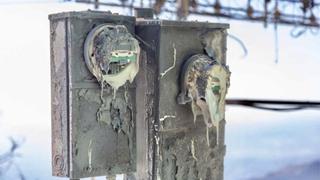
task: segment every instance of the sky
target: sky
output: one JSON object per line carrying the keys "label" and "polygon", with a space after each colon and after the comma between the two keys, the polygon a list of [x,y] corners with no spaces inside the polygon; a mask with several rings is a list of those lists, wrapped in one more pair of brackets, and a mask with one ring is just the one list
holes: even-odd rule
{"label": "sky", "polygon": [[[7,137],[12,136],[18,139],[24,139],[24,143],[19,151],[21,155],[17,160],[28,179],[62,179],[51,177],[51,143],[50,96],[50,66],[49,43],[49,25],[48,14],[65,11],[86,10],[94,7],[82,4],[67,3],[51,0],[35,0],[26,2],[22,0],[6,1],[0,1],[0,105],[0,153],[6,151],[10,144]],[[320,35],[313,35],[309,32],[298,38],[291,38],[290,33],[293,27],[279,26],[279,62],[275,64],[274,41],[274,32],[271,24],[267,29],[261,24],[191,16],[188,20],[194,20],[230,23],[229,33],[241,39],[245,44],[249,54],[243,58],[243,50],[233,39],[228,39],[227,61],[232,73],[231,84],[227,98],[247,98],[297,100],[320,101],[320,69]],[[227,121],[226,130],[226,136],[227,152],[225,164],[225,173],[226,180],[231,180],[238,176],[239,180],[254,177],[258,177],[278,168],[291,164],[297,164],[310,161],[319,158],[320,139],[318,138],[320,130],[320,111],[308,110],[289,113],[280,113],[241,108],[242,107],[227,107],[226,116]],[[110,10],[123,14],[121,8]]]}

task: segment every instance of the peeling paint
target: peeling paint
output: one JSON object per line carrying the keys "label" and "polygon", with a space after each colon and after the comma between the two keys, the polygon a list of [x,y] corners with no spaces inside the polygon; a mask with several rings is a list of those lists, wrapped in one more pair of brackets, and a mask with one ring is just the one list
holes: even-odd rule
{"label": "peeling paint", "polygon": [[88,163],[89,171],[93,170],[92,169],[92,140],[90,140],[88,147]]}
{"label": "peeling paint", "polygon": [[[90,31],[85,42],[84,55],[86,64],[91,73],[96,77],[101,86],[100,97],[101,102],[99,110],[97,112],[97,121],[105,123],[112,126],[115,131],[120,132],[122,128],[123,120],[123,114],[127,109],[126,105],[128,101],[127,89],[124,93],[125,102],[119,102],[116,97],[118,89],[126,84],[126,82],[132,83],[139,70],[139,65],[140,49],[138,41],[130,34],[124,25],[119,25],[101,24]],[[113,89],[113,98],[104,98],[104,90],[110,87]]]}
{"label": "peeling paint", "polygon": [[172,66],[171,66],[162,73],[160,73],[160,78],[164,77],[168,72],[175,68],[176,64],[176,52],[175,43],[172,44],[173,48],[172,46],[173,50],[173,62]]}
{"label": "peeling paint", "polygon": [[194,141],[192,138],[191,143],[191,149],[192,157],[197,161],[195,149],[194,145]]}
{"label": "peeling paint", "polygon": [[[224,151],[219,147],[210,147],[206,145],[206,141],[201,134],[192,135],[188,134],[180,134],[177,136],[172,136],[167,138],[163,148],[162,147],[163,159],[161,163],[162,168],[161,169],[161,179],[170,180],[198,180],[202,179],[209,180],[215,179],[214,176],[217,177],[216,172],[221,165],[223,165],[223,158],[218,158],[223,156]],[[212,131],[211,127],[210,134]]]}
{"label": "peeling paint", "polygon": [[[209,128],[207,125],[206,130],[206,137],[208,148],[210,145],[210,139],[209,132]],[[217,135],[218,136],[218,133],[217,131]],[[218,144],[218,142],[217,140],[217,144]],[[217,139],[219,138],[217,137]]]}
{"label": "peeling paint", "polygon": [[160,122],[161,122],[167,119],[168,118],[176,118],[176,116],[174,115],[166,115],[158,120],[160,120]]}

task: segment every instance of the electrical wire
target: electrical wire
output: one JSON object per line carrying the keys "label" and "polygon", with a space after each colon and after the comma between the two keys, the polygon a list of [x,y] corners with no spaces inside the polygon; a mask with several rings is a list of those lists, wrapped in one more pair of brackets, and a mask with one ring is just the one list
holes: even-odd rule
{"label": "electrical wire", "polygon": [[315,109],[320,110],[320,102],[300,101],[290,101],[270,100],[261,100],[255,99],[257,100],[239,99],[227,99],[226,102],[227,105],[235,105],[249,107],[257,109],[275,111],[280,111],[278,112],[287,111],[294,111],[308,109]]}
{"label": "electrical wire", "polygon": [[233,40],[237,42],[241,47],[242,48],[244,53],[243,56],[244,57],[246,57],[248,53],[248,51],[245,45],[242,40],[235,36],[229,33],[228,32],[228,37]]}
{"label": "electrical wire", "polygon": [[[295,14],[282,12],[280,14],[280,18],[274,17],[271,11],[266,12],[263,10],[256,9],[256,7],[253,7],[252,17],[247,17],[247,12],[248,10],[246,6],[242,7],[236,7],[219,5],[219,13],[214,11],[214,4],[209,3],[211,2],[203,3],[206,1],[197,1],[198,8],[194,9],[195,8],[189,8],[189,14],[199,15],[204,16],[211,16],[230,19],[247,21],[254,22],[272,23],[276,22],[280,25],[291,25],[296,26],[294,25],[309,27],[313,27],[320,28],[320,21],[319,10],[318,8],[320,4],[315,2],[315,7],[312,8],[317,10],[315,18],[316,22],[311,22],[309,17],[306,17],[300,13]],[[123,4],[113,2],[99,1],[99,5],[130,8],[138,8],[139,4],[135,3],[134,5],[128,4],[123,5]],[[175,6],[169,5],[167,7],[167,4],[175,3],[175,0],[168,0],[162,5],[161,12],[173,13],[177,15],[177,11]],[[90,1],[77,0],[76,2],[92,4],[92,0]],[[300,9],[300,4],[294,2],[293,4],[296,8]],[[283,3],[283,0],[279,0],[278,4],[279,3]],[[285,1],[286,4],[290,2]],[[155,3],[155,1],[152,2]]]}

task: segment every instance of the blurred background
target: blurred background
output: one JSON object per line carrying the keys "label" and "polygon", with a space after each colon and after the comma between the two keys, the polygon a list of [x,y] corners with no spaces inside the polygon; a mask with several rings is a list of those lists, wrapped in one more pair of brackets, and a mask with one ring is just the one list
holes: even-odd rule
{"label": "blurred background", "polygon": [[[75,11],[93,9],[113,12],[125,15],[133,15],[133,7],[150,7],[156,10],[158,18],[176,20],[193,20],[226,23],[230,24],[227,55],[227,61],[232,73],[231,84],[227,97],[233,99],[287,100],[294,101],[320,101],[320,43],[319,26],[320,2],[315,0],[228,0],[224,1],[212,0],[197,0],[186,1],[162,0],[158,1],[126,0],[91,0],[73,1],[51,0],[0,0],[0,179],[9,180],[37,180],[64,179],[51,176],[51,130],[50,107],[50,64],[49,41],[49,25],[48,14],[66,11]],[[311,108],[298,111],[288,111],[282,112],[261,110],[249,107],[235,106],[227,106],[226,117],[226,137],[227,153],[225,159],[225,180],[320,180],[320,110]]]}

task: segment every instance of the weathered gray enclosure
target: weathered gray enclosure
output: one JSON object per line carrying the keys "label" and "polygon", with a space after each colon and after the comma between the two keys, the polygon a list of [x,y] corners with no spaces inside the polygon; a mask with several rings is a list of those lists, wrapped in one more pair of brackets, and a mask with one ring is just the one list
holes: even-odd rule
{"label": "weathered gray enclosure", "polygon": [[[102,107],[101,89],[97,81],[88,70],[85,64],[83,53],[84,49],[83,47],[85,39],[90,30],[101,23],[124,24],[133,35],[135,28],[135,18],[126,16],[113,15],[107,12],[89,12],[72,12],[56,14],[49,17],[51,25],[50,29],[51,37],[51,68],[52,90],[52,157],[53,175],[58,176],[65,176],[73,178],[96,176],[110,174],[117,174],[125,172],[134,172],[136,169],[136,108],[135,83],[131,84],[126,84],[117,91],[116,98],[113,98],[113,91],[110,87],[103,90],[103,97],[107,103]],[[98,116],[103,117],[104,121],[98,121]]]}
{"label": "weathered gray enclosure", "polygon": [[[223,180],[223,161],[226,149],[224,142],[224,130],[225,120],[220,121],[218,137],[216,128],[208,128],[200,115],[194,123],[194,115],[189,104],[184,105],[178,104],[177,99],[181,89],[181,75],[183,65],[190,56],[198,54],[214,55],[219,64],[226,65],[226,34],[227,24],[157,20],[137,20],[133,17],[114,15],[107,13],[87,11],[89,12],[73,12],[50,15],[51,29],[52,120],[52,157],[53,175],[75,178],[126,173],[135,174],[131,177],[140,180]],[[140,67],[133,83],[128,82],[118,90],[114,98],[112,87],[102,89],[98,82],[88,70],[84,60],[83,47],[86,36],[96,26],[103,23],[122,24],[126,26],[130,32],[140,42]]]}
{"label": "weathered gray enclosure", "polygon": [[[137,112],[138,116],[137,121],[137,146],[138,179],[189,180],[223,180],[223,160],[226,149],[224,143],[224,128],[225,120],[220,122],[220,128],[219,145],[217,145],[216,138],[217,136],[214,128],[210,129],[209,134],[210,146],[207,145],[206,127],[200,116],[194,124],[193,116],[190,105],[177,105],[177,97],[179,93],[179,76],[181,72],[183,63],[193,54],[201,53],[205,53],[205,48],[211,49],[220,60],[222,64],[225,64],[226,40],[226,29],[229,26],[225,24],[218,24],[194,22],[182,22],[159,20],[141,20],[137,22],[136,33],[138,38],[143,39],[141,46],[143,51],[141,59],[142,67],[136,79],[138,92],[137,97]],[[148,137],[147,141],[144,137]]]}

